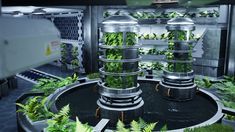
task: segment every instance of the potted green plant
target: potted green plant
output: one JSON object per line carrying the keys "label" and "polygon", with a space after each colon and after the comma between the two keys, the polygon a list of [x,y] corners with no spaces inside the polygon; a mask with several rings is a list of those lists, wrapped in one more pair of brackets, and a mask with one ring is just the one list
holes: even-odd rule
{"label": "potted green plant", "polygon": [[33,91],[37,91],[44,92],[45,96],[47,96],[51,94],[56,90],[65,86],[67,86],[71,84],[76,82],[78,79],[78,77],[75,73],[72,77],[68,77],[64,79],[60,80],[50,79],[39,79],[38,81],[39,83],[33,87]]}
{"label": "potted green plant", "polygon": [[34,97],[27,100],[25,104],[17,103],[15,104],[20,107],[17,111],[18,112],[23,113],[23,116],[24,114],[26,120],[34,129],[38,131],[42,131],[43,129],[43,128],[47,126],[46,121],[47,123],[47,119],[52,118],[53,114],[53,113],[50,112],[45,105],[47,99],[46,97],[38,96],[36,97]]}
{"label": "potted green plant", "polygon": [[47,125],[49,125],[43,130],[46,132],[74,132],[75,130],[75,125],[76,125],[75,123],[70,121],[69,116],[69,112],[70,110],[69,105],[67,105],[63,107],[58,113],[59,114],[54,114],[52,118],[47,121]]}

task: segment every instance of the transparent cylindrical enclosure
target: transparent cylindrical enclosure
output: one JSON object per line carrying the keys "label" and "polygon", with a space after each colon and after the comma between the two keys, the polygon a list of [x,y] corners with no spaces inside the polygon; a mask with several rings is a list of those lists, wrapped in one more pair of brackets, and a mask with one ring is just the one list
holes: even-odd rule
{"label": "transparent cylindrical enclosure", "polygon": [[195,46],[196,39],[194,39],[194,36],[193,31],[195,30],[195,26],[193,21],[191,19],[187,18],[176,18],[169,20],[167,23],[166,29],[168,30],[168,50],[166,54],[166,59],[167,65],[164,70],[163,73],[163,78],[161,82],[160,83],[160,92],[165,96],[169,97],[170,99],[182,101],[192,99],[195,93],[196,87],[194,83],[194,75],[192,67],[193,61],[192,55],[194,44]]}
{"label": "transparent cylindrical enclosure", "polygon": [[168,22],[167,31],[168,29],[168,51],[166,55],[168,64],[167,65],[167,70],[171,72],[188,72],[192,71],[192,60],[193,62],[192,55],[193,45],[195,42],[194,38],[194,34],[191,32],[196,29],[195,28],[194,23],[189,19],[183,18],[179,18]]}
{"label": "transparent cylindrical enclosure", "polygon": [[138,61],[140,60],[137,49],[139,45],[138,44],[138,39],[137,34],[138,30],[137,21],[136,22],[133,18],[126,16],[112,16],[112,17],[102,23],[103,24],[101,30],[103,34],[102,35],[102,45],[99,47],[104,49],[104,55],[100,56],[100,60],[103,62],[103,66],[104,67],[100,68],[100,73],[105,76],[103,76],[103,85],[110,88],[117,89],[125,89],[133,87],[137,87],[137,76],[140,70],[138,68]]}
{"label": "transparent cylindrical enclosure", "polygon": [[[99,70],[101,74],[101,82],[99,82],[99,89],[100,97],[97,103],[102,109],[101,115],[106,118],[116,120],[120,117],[119,112],[133,112],[132,114],[128,113],[129,119],[133,119],[139,115],[137,111],[144,103],[140,95],[143,92],[139,89],[139,85],[137,82],[137,78],[140,71],[138,67],[138,61],[140,61],[140,58],[138,54],[138,49],[140,46],[138,43],[138,39],[137,35],[138,31],[138,25],[137,20],[129,16],[123,15],[115,15],[105,19],[102,23],[101,29],[102,35],[101,43],[98,48],[102,49],[103,53],[99,58],[102,63],[102,66]],[[114,113],[109,114],[111,110]]]}

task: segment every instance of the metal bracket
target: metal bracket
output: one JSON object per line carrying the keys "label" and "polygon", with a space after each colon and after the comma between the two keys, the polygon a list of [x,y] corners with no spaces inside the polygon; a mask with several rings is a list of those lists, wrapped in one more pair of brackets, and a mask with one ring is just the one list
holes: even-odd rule
{"label": "metal bracket", "polygon": [[230,108],[226,107],[223,107],[222,110],[223,113],[230,115],[235,116],[235,109]]}
{"label": "metal bracket", "polygon": [[93,132],[104,132],[104,130],[105,130],[107,125],[109,121],[109,119],[101,119],[99,123],[94,127]]}

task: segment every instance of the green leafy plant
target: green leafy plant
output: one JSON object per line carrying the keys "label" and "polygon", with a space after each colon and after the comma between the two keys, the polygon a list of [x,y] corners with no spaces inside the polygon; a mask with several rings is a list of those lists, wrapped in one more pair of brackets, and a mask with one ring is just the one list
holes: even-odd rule
{"label": "green leafy plant", "polygon": [[[106,86],[114,88],[122,88],[131,87],[134,85],[132,76],[127,76],[125,81],[121,76],[113,76],[109,75],[105,77]],[[103,41],[105,45],[114,46],[122,46],[124,45],[123,36],[124,34],[121,32],[117,33],[104,33],[103,37]],[[106,62],[104,65],[104,67],[105,71],[114,73],[118,73],[123,72],[123,63],[121,62]],[[110,49],[106,50],[106,58],[109,60],[119,60],[123,59],[122,50],[120,49]],[[131,46],[136,44],[136,39],[137,35],[135,33],[131,32],[127,32],[126,35],[125,43],[127,46]]]}
{"label": "green leafy plant", "polygon": [[132,127],[128,128],[125,128],[125,127],[124,123],[119,120],[117,124],[116,130],[117,128],[116,132],[152,132],[155,127],[157,123],[155,122],[156,123],[151,123],[147,124],[144,120],[140,118],[138,122],[134,120],[132,121],[130,125]]}
{"label": "green leafy plant", "polygon": [[[228,101],[222,100],[222,102],[226,108],[227,107],[230,108],[235,109],[235,102],[231,101]],[[225,117],[226,119],[230,120],[234,120],[235,122],[235,116],[230,115],[226,114]]]}
{"label": "green leafy plant", "polygon": [[205,127],[200,127],[192,129],[188,129],[190,128],[184,130],[184,132],[234,132],[233,128],[230,126],[219,124],[211,124],[213,125],[203,126]]}
{"label": "green leafy plant", "polygon": [[98,73],[92,73],[87,75],[88,79],[95,79],[100,78],[100,74]]}
{"label": "green leafy plant", "polygon": [[203,11],[199,12],[199,17],[219,17],[219,12],[216,10],[211,10],[213,11],[209,10],[205,10],[207,11]]}
{"label": "green leafy plant", "polygon": [[39,83],[33,87],[33,91],[39,91],[44,92],[45,96],[47,96],[54,92],[55,90],[64,86],[70,85],[71,84],[75,82],[76,80],[77,82],[78,77],[75,73],[72,77],[68,77],[62,80],[48,79],[39,79],[38,81]]}
{"label": "green leafy plant", "polygon": [[62,43],[61,46],[61,61],[62,65],[66,66],[66,57],[67,55],[66,44]]}
{"label": "green leafy plant", "polygon": [[[185,31],[175,31],[177,30],[173,31],[168,32],[168,33],[167,37],[169,41],[168,44],[168,49],[169,51],[165,53],[167,60],[169,60],[168,64],[167,65],[167,70],[173,72],[188,72],[192,70],[192,64],[190,63],[172,62],[173,61],[181,61],[179,60],[186,61],[184,60],[191,61],[192,59],[192,52],[186,53],[183,54],[186,56],[187,56],[187,58],[178,56],[180,54],[171,52],[171,50],[175,50],[175,44],[173,40],[185,41],[192,40],[194,39],[194,35],[190,30],[189,34],[190,34],[188,38],[187,33],[189,32]],[[189,44],[188,46],[188,50],[192,50],[193,46]],[[175,38],[176,37],[178,38]]]}
{"label": "green leafy plant", "polygon": [[153,64],[152,62],[152,69],[155,70],[162,70],[164,66],[162,63],[158,62],[154,62]]}
{"label": "green leafy plant", "polygon": [[72,50],[72,58],[71,63],[73,67],[73,69],[77,69],[79,67],[79,63],[78,56],[79,55],[78,51],[78,47],[73,47]]}
{"label": "green leafy plant", "polygon": [[103,38],[103,40],[106,45],[115,46],[119,46],[123,45],[123,33],[121,32],[119,33],[104,33]]}
{"label": "green leafy plant", "polygon": [[76,128],[75,132],[93,132],[93,131],[92,127],[87,124],[82,124],[76,116]]}
{"label": "green leafy plant", "polygon": [[132,32],[127,32],[126,35],[126,44],[127,46],[131,46],[135,45],[136,41],[137,34]]}
{"label": "green leafy plant", "polygon": [[131,76],[126,76],[126,77],[125,79],[120,76],[112,76],[110,75],[106,77],[105,81],[107,86],[113,88],[124,88],[133,87],[134,85],[134,80],[132,79],[135,79]]}
{"label": "green leafy plant", "polygon": [[198,87],[205,88],[211,88],[212,84],[210,80],[206,77],[204,78],[200,79],[202,78],[195,78],[194,82],[196,83]]}
{"label": "green leafy plant", "polygon": [[223,99],[228,100],[235,101],[235,87],[234,83],[229,81],[224,81],[226,82],[217,83],[213,85],[214,87],[218,89],[218,92],[221,93],[219,94],[223,96]]}
{"label": "green leafy plant", "polygon": [[153,34],[142,34],[138,36],[139,39],[144,40],[158,40],[159,39],[156,33],[151,33]]}
{"label": "green leafy plant", "polygon": [[23,112],[26,116],[27,114],[28,118],[32,120],[33,121],[38,121],[50,118],[53,116],[53,113],[49,112],[47,108],[46,109],[45,104],[47,100],[47,98],[45,97],[38,96],[36,97],[35,97],[28,99],[26,103],[25,104],[15,103],[21,108],[16,112]]}
{"label": "green leafy plant", "polygon": [[52,118],[47,121],[48,127],[46,129],[47,132],[74,132],[76,127],[76,123],[75,122],[71,122],[69,119],[69,112],[70,110],[69,105],[64,106],[61,110],[60,110],[58,114],[54,114]]}

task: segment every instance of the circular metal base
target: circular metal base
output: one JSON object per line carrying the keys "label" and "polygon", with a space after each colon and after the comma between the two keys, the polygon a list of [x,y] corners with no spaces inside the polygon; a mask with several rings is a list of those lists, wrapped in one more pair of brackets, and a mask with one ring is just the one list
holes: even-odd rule
{"label": "circular metal base", "polygon": [[144,111],[142,106],[144,105],[143,99],[137,106],[135,106],[123,109],[117,108],[108,107],[102,104],[98,101],[97,102],[97,103],[100,108],[100,113],[99,117],[101,118],[105,118],[110,120],[109,124],[111,127],[115,127],[119,119],[120,120],[125,123],[123,124],[127,124],[131,123],[131,121],[140,119],[138,118],[143,116],[143,111]]}
{"label": "circular metal base", "polygon": [[[183,128],[189,127],[191,128],[200,127],[211,124],[215,123],[220,120],[223,116],[221,102],[217,97],[204,90],[200,89],[196,94],[193,100],[190,101],[180,102],[163,99],[160,94],[156,92],[156,84],[158,84],[158,80],[142,79],[138,81],[140,84],[140,88],[144,92],[141,94],[144,101],[144,106],[140,107],[145,109],[142,117],[141,118],[148,122],[158,122],[154,130],[155,131],[159,131],[163,124],[167,124],[168,130],[179,131],[183,131]],[[101,114],[101,108],[96,105],[97,100],[100,96],[99,97],[98,90],[97,81],[92,81],[94,82],[79,83],[55,92],[48,100],[49,108],[53,113],[57,113],[64,105],[70,104],[71,110],[71,119],[75,120],[77,116],[83,122],[87,122],[94,127],[100,120],[100,118],[97,118],[95,113]],[[109,127],[108,123],[108,128],[113,130],[117,127]],[[124,117],[125,119],[126,115],[124,111]],[[90,98],[87,100],[88,96]],[[86,103],[83,101],[86,100]]]}
{"label": "circular metal base", "polygon": [[192,86],[182,87],[172,86],[164,84],[161,80],[161,82],[159,84],[158,92],[165,98],[169,99],[170,100],[181,101],[185,101],[193,99],[193,98],[195,95],[197,86],[194,83]]}

